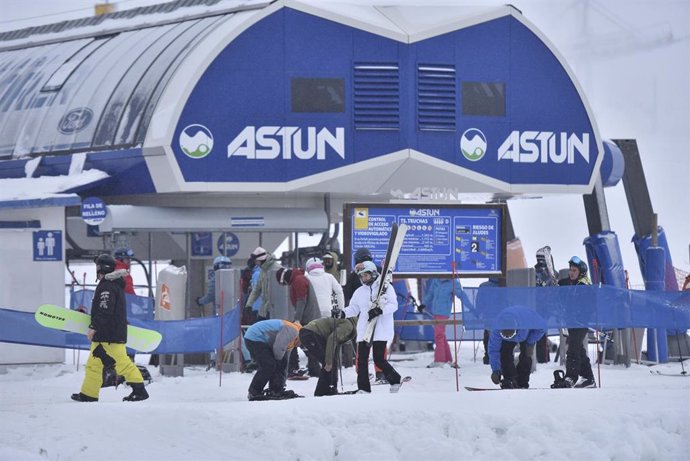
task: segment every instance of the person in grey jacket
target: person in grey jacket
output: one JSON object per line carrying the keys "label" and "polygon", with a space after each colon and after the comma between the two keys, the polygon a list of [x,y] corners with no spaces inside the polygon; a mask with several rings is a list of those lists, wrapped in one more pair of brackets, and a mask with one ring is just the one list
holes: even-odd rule
{"label": "person in grey jacket", "polygon": [[250,308],[257,298],[261,297],[263,302],[258,311],[258,320],[264,320],[271,317],[272,303],[270,289],[270,272],[278,270],[281,266],[274,256],[261,247],[257,247],[252,254],[259,265],[261,270],[258,282],[249,296],[245,305],[246,308]]}

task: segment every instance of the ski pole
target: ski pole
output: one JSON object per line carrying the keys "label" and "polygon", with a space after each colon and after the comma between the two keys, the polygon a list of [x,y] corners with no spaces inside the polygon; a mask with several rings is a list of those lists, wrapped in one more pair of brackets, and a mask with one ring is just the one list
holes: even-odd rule
{"label": "ski pole", "polygon": [[[455,281],[456,271],[455,273],[456,264],[454,260],[451,263],[452,275],[453,279],[452,280],[453,306],[453,312],[454,340],[455,362],[456,366],[458,365],[458,352],[457,329],[457,321],[456,302]],[[456,392],[459,392],[459,367],[455,368],[456,386]]]}
{"label": "ski pole", "polygon": [[[340,358],[342,351],[338,342],[337,333],[337,319],[333,316],[333,354],[331,368],[331,386],[337,390],[337,386],[335,382],[339,373],[340,377],[341,391],[343,390],[342,375],[341,363]],[[337,294],[333,291],[331,293],[331,308],[340,311],[340,306],[338,302]],[[338,373],[334,368],[337,360]]]}
{"label": "ski pole", "polygon": [[224,290],[222,290],[220,294],[220,346],[217,355],[216,360],[216,364],[219,370],[219,387],[223,386],[222,385],[222,375],[224,355],[223,345],[224,309]]}
{"label": "ski pole", "polygon": [[[597,328],[595,329],[596,341],[597,367],[598,381],[598,385],[600,389],[602,387],[601,376],[601,360],[605,358],[599,359],[599,323],[598,321],[599,313],[597,308]],[[596,259],[592,260],[593,271],[596,276],[598,280],[598,285],[600,289],[602,284],[601,276],[598,263]]]}

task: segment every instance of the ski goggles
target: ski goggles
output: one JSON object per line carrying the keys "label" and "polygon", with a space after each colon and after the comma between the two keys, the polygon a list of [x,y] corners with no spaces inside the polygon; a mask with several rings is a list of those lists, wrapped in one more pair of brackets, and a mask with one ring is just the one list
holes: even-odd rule
{"label": "ski goggles", "polygon": [[579,257],[575,256],[574,256],[569,260],[569,264],[575,265],[579,265],[578,266],[582,263],[582,261]]}

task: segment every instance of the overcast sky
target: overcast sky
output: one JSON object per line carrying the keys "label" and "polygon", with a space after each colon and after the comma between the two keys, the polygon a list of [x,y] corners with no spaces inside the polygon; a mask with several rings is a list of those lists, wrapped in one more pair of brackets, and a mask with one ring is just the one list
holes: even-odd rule
{"label": "overcast sky", "polygon": [[[513,4],[550,39],[564,56],[579,80],[593,110],[602,137],[606,139],[637,139],[653,206],[667,234],[675,266],[687,272],[690,268],[690,0],[612,0],[600,1],[513,0]],[[557,266],[564,267],[571,255],[585,256],[582,241],[588,234],[581,196],[560,196],[536,200],[511,201],[509,205],[516,233],[522,240],[529,264],[533,264],[535,249],[547,244],[551,245]],[[86,0],[0,0],[0,31],[91,15],[94,2]],[[634,232],[622,184],[605,191],[612,228],[618,235],[625,263],[634,285],[639,286],[642,280],[631,240]],[[379,0],[376,4],[505,4],[499,1],[465,1]],[[118,10],[162,2],[147,0],[124,0],[116,3]],[[371,3],[365,0],[351,0],[347,3]]]}

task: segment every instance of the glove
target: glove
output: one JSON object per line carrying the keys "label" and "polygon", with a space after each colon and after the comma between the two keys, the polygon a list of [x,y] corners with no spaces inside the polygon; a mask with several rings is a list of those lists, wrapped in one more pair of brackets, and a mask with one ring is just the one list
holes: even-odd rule
{"label": "glove", "polygon": [[344,311],[340,309],[335,308],[331,310],[331,314],[332,318],[339,319],[344,319],[345,317],[345,313]]}
{"label": "glove", "polygon": [[197,297],[196,300],[195,299],[197,305],[199,306],[203,305],[200,303],[201,297]]}
{"label": "glove", "polygon": [[421,304],[417,306],[417,308],[418,312],[422,312],[426,309],[426,305],[425,304]]}
{"label": "glove", "polygon": [[500,384],[501,382],[501,373],[497,371],[493,371],[491,375],[491,379],[494,384]]}
{"label": "glove", "polygon": [[368,311],[368,320],[370,321],[372,320],[383,313],[382,309],[378,306],[373,308]]}

